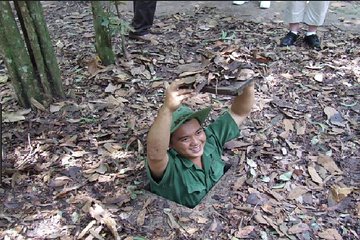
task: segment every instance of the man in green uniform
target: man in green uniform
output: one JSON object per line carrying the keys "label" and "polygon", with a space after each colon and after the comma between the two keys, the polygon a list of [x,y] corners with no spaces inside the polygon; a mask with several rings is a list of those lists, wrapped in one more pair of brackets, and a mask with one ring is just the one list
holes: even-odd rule
{"label": "man in green uniform", "polygon": [[148,133],[147,142],[147,159],[146,163],[147,173],[150,180],[150,188],[152,192],[156,194],[191,208],[195,207],[208,192],[224,174],[224,168],[225,164],[221,158],[224,144],[229,141],[239,136],[239,127],[249,114],[254,103],[254,84],[251,84],[245,87],[241,95],[236,96],[229,110],[225,111],[217,120],[212,123],[204,130],[201,125],[210,112],[210,108],[206,108],[202,110],[195,112],[181,103],[193,95],[193,90],[185,89],[180,88],[182,84],[180,80],[175,80],[166,90],[165,99],[164,103],[159,110],[156,118]]}

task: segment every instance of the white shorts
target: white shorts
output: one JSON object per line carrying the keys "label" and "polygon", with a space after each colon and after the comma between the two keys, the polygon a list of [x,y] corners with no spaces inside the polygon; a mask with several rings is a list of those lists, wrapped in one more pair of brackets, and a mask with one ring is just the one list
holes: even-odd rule
{"label": "white shorts", "polygon": [[330,3],[330,1],[286,1],[286,7],[284,11],[284,21],[287,23],[305,23],[308,25],[320,26],[324,23],[325,19]]}

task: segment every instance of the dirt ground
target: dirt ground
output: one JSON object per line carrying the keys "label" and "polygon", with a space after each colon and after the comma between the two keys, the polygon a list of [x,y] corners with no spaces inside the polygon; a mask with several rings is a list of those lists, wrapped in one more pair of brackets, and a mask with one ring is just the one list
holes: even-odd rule
{"label": "dirt ground", "polygon": [[[157,5],[156,16],[170,15],[179,12],[192,12],[196,10],[196,8],[207,6],[216,8],[216,12],[233,16],[239,19],[250,20],[250,19],[255,22],[283,22],[282,16],[283,10],[286,4],[285,1],[271,1],[271,7],[268,9],[259,9],[259,1],[249,1],[242,5],[233,5],[231,1],[158,1]],[[338,27],[343,30],[358,33],[360,32],[360,1],[332,1],[325,21],[324,26],[333,25]],[[132,3],[130,0],[127,4],[127,10],[132,11]]]}
{"label": "dirt ground", "polygon": [[[113,38],[114,50],[117,55],[116,64],[103,67],[96,57],[91,7],[89,1],[44,1],[43,6],[47,23],[57,57],[67,97],[52,104],[44,110],[32,111],[22,108],[17,102],[3,62],[0,58],[0,86],[3,109],[3,144],[5,151],[2,185],[0,189],[0,239],[119,239],[123,240],[168,239],[256,239],[267,240],[360,239],[360,171],[359,138],[360,102],[359,95],[360,69],[359,2],[333,1],[325,25],[320,28],[323,49],[319,51],[309,49],[300,39],[293,47],[278,47],[279,40],[287,31],[287,26],[280,20],[284,2],[273,2],[270,9],[260,9],[255,1],[236,6],[224,1],[180,1],[159,2],[154,27],[162,30],[157,43],[149,44],[128,39],[126,45],[131,59],[125,59],[121,51],[119,35]],[[198,206],[192,209],[168,201],[147,191],[144,161],[146,154],[146,134],[163,100],[165,86],[174,79],[186,76],[195,81],[206,78],[213,85],[236,81],[238,75],[256,78],[256,102],[251,115],[241,127],[241,137],[225,145],[224,160],[231,164],[231,168]],[[206,105],[214,107],[209,120],[215,119],[231,102],[231,97],[218,94],[200,93],[185,103],[197,110]],[[122,12],[127,20],[131,20],[133,3],[129,1]]]}

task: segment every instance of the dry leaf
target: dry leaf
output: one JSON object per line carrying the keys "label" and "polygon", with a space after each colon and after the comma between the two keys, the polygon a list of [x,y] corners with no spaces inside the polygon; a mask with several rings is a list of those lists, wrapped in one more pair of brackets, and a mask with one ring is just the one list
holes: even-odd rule
{"label": "dry leaf", "polygon": [[234,150],[232,149],[246,147],[251,145],[251,143],[247,143],[242,141],[232,140],[227,142],[226,142],[224,146],[225,149]]}
{"label": "dry leaf", "polygon": [[327,116],[328,121],[329,120],[331,124],[342,127],[346,126],[344,120],[339,112],[335,109],[331,107],[326,107],[324,108],[324,112]]}
{"label": "dry leaf", "polygon": [[110,143],[108,142],[103,145],[103,146],[107,151],[111,153],[115,153],[122,149],[122,146],[120,144],[116,143]]}
{"label": "dry leaf", "polygon": [[200,224],[206,224],[208,221],[208,219],[200,216],[196,216],[198,217],[195,217],[196,222]]}
{"label": "dry leaf", "polygon": [[9,80],[8,75],[0,75],[0,83],[4,83],[7,82],[8,78]]}
{"label": "dry leaf", "polygon": [[334,161],[333,161],[331,157],[327,156],[328,155],[319,154],[318,158],[317,159],[317,163],[321,165],[328,171],[332,174],[335,175],[340,175],[344,173],[338,168],[338,167]]}
{"label": "dry leaf", "polygon": [[146,212],[146,209],[142,209],[139,213],[136,220],[137,225],[140,226],[144,225]]}
{"label": "dry leaf", "polygon": [[314,77],[314,79],[318,82],[323,82],[323,74],[321,73],[316,73]]}
{"label": "dry leaf", "polygon": [[296,199],[304,194],[309,191],[306,187],[302,186],[298,186],[296,187],[292,190],[289,193],[287,197],[287,199],[293,200]]}
{"label": "dry leaf", "polygon": [[[95,199],[84,206],[89,194],[111,207],[111,216],[118,222],[128,225],[127,229],[117,228],[122,239],[163,238],[172,239],[235,238],[235,233],[250,225],[256,228],[245,237],[256,239],[321,239],[318,233],[324,231],[326,238],[338,239],[324,230],[332,228],[345,238],[357,238],[357,224],[360,213],[357,189],[351,189],[357,184],[358,116],[360,109],[358,87],[360,81],[358,35],[330,26],[321,53],[312,50],[294,51],[294,46],[285,49],[272,47],[283,30],[277,21],[264,21],[262,25],[243,20],[240,32],[233,28],[237,18],[223,16],[224,11],[214,8],[202,9],[201,4],[195,2],[196,14],[171,14],[155,24],[161,31],[158,47],[131,40],[125,44],[131,58],[124,58],[125,53],[117,53],[116,64],[108,68],[101,66],[95,57],[93,66],[79,65],[78,59],[90,55],[89,36],[95,36],[91,28],[91,5],[82,3],[68,4],[52,2],[46,10],[56,40],[56,53],[60,57],[64,83],[73,102],[43,104],[51,114],[40,111],[20,116],[23,122],[5,123],[3,131],[5,155],[3,178],[5,186],[0,187],[7,216],[0,216],[0,226],[13,227],[4,231],[5,238],[27,237],[37,239],[50,238],[61,232],[62,236],[56,237],[66,240],[70,237],[89,240],[114,239],[107,226],[92,218],[86,209]],[[201,204],[200,209],[173,209],[169,215],[156,210],[166,202],[157,202],[145,212],[143,199],[133,187],[141,187],[147,183],[138,178],[146,166],[144,160],[146,134],[162,102],[165,93],[162,84],[170,83],[181,74],[195,80],[195,86],[201,76],[206,84],[216,87],[229,87],[242,82],[235,79],[242,69],[250,69],[248,73],[261,77],[256,80],[256,105],[252,112],[253,118],[244,126],[241,137],[226,146],[231,150],[224,155],[237,175],[229,175],[230,189],[215,188],[215,202],[220,197],[220,204]],[[210,104],[215,108],[210,119],[216,119],[233,98],[205,93],[187,99],[184,104],[197,109]],[[4,59],[0,61],[1,96],[4,111],[17,111],[16,96],[10,81]],[[271,197],[266,205],[241,208],[249,193],[248,188]],[[344,12],[354,7],[354,2],[334,2],[333,11],[344,16],[343,22],[355,29],[357,18],[349,21]],[[44,197],[64,197],[51,203],[56,211],[46,211],[48,202],[41,208]],[[253,163],[246,161],[250,156],[258,165],[252,169],[256,179],[245,178]],[[281,181],[278,176],[286,171],[294,171],[290,179]],[[16,175],[16,163],[24,161],[29,164]],[[182,221],[190,212],[201,216],[199,218]],[[28,223],[29,229],[15,225],[20,221]],[[38,212],[32,212],[33,203],[41,205]],[[318,143],[311,146],[311,139],[318,135]],[[136,137],[126,152],[127,140]],[[317,157],[321,151],[326,152],[331,157]],[[275,96],[281,96],[280,102],[270,103]],[[261,17],[257,8],[251,8],[256,17]],[[70,187],[77,182],[86,183],[83,190],[80,185]],[[298,221],[306,223],[312,229],[308,231]],[[80,169],[75,172],[66,171],[72,166]],[[316,186],[321,179],[326,187]],[[268,54],[272,50],[279,61]],[[7,184],[17,184],[8,191]],[[71,214],[62,219],[61,212]],[[58,186],[55,193],[49,185]],[[54,19],[54,12],[63,17]],[[180,64],[188,66],[182,69],[176,67]],[[80,222],[73,221],[78,213]],[[196,31],[202,26],[208,31]],[[347,158],[356,160],[348,164]],[[169,6],[181,6],[173,2]],[[313,162],[309,170],[307,162]],[[36,230],[39,236],[32,236]],[[83,150],[91,153],[84,155]],[[55,227],[55,233],[49,232]],[[162,223],[152,228],[155,223]]]}
{"label": "dry leaf", "polygon": [[21,110],[16,112],[12,112],[10,113],[4,112],[2,118],[3,116],[3,122],[16,122],[20,121],[25,120],[25,119],[24,115],[29,114],[27,113],[31,112],[31,109],[24,109],[26,110]]}
{"label": "dry leaf", "polygon": [[103,226],[101,225],[95,228],[96,229],[90,228],[89,231],[91,235],[90,235],[84,240],[91,240],[89,239],[88,239],[90,236],[91,238],[94,237],[98,240],[107,240],[103,238],[100,234],[100,233],[103,228]]}
{"label": "dry leaf", "polygon": [[157,88],[161,87],[164,83],[165,82],[159,81],[154,81],[151,86],[151,88]]}
{"label": "dry leaf", "polygon": [[199,228],[191,227],[185,227],[186,232],[191,235],[193,234],[199,230]]}
{"label": "dry leaf", "polygon": [[83,184],[78,184],[73,186],[64,188],[62,191],[57,194],[56,193],[55,199],[63,196],[69,192],[80,188],[81,187],[85,185],[85,183],[81,183]]}
{"label": "dry leaf", "polygon": [[98,177],[98,182],[101,183],[108,182],[112,182],[114,180],[114,176],[100,175]]}
{"label": "dry leaf", "polygon": [[331,189],[331,193],[333,197],[334,200],[339,203],[342,200],[350,194],[355,189],[352,187],[345,187],[333,186]]}
{"label": "dry leaf", "polygon": [[241,189],[241,188],[245,182],[247,178],[245,175],[240,177],[239,177],[234,184],[232,188],[235,190],[237,190]]}
{"label": "dry leaf", "polygon": [[283,122],[285,129],[286,132],[289,132],[294,130],[293,121],[293,120],[288,119],[284,119]]}
{"label": "dry leaf", "polygon": [[167,215],[168,219],[169,226],[173,229],[180,229],[180,230],[182,229],[178,223],[176,221],[174,217],[171,212],[171,209],[167,208],[165,208],[164,207],[163,212]]}
{"label": "dry leaf", "polygon": [[123,83],[128,81],[131,77],[131,76],[124,72],[120,72],[115,76],[115,80],[120,83]]}
{"label": "dry leaf", "polygon": [[110,82],[106,88],[105,87],[105,92],[115,93],[114,92],[116,89],[117,91],[117,86],[115,86]]}
{"label": "dry leaf", "polygon": [[318,233],[318,236],[323,239],[330,240],[341,240],[343,239],[336,229],[330,228],[332,229],[327,229],[323,231]]}
{"label": "dry leaf", "polygon": [[293,77],[293,75],[289,73],[284,73],[280,74],[281,76],[287,79],[292,79]]}
{"label": "dry leaf", "polygon": [[108,104],[116,106],[121,106],[124,104],[122,103],[128,102],[128,100],[122,97],[119,97],[121,96],[115,98],[113,95],[112,95],[108,96],[108,97],[104,99]]}
{"label": "dry leaf", "polygon": [[94,220],[92,220],[81,232],[77,237],[77,239],[82,239],[89,230],[89,229],[93,227],[93,225],[97,222]]}
{"label": "dry leaf", "polygon": [[140,140],[138,138],[137,141],[137,147],[138,145],[137,153],[140,155],[144,153],[144,147]]}
{"label": "dry leaf", "polygon": [[101,163],[96,169],[95,171],[100,174],[105,174],[107,172],[108,168],[108,164],[104,163]]}
{"label": "dry leaf", "polygon": [[314,167],[310,166],[308,166],[308,171],[310,175],[312,180],[317,183],[321,185],[323,184],[323,180],[322,179],[317,172]]}
{"label": "dry leaf", "polygon": [[139,213],[137,217],[137,220],[136,221],[138,226],[140,226],[144,225],[145,220],[146,210],[147,206],[155,199],[151,198],[148,198],[145,203],[144,202],[143,208]]}
{"label": "dry leaf", "polygon": [[198,74],[203,72],[205,70],[197,70],[199,71],[184,72],[180,74],[179,75],[180,78],[188,77],[189,76]]}
{"label": "dry leaf", "polygon": [[257,212],[254,217],[254,218],[257,222],[261,224],[268,225],[268,223],[261,214]]}
{"label": "dry leaf", "polygon": [[235,233],[235,237],[240,238],[245,238],[249,237],[249,234],[254,231],[255,227],[253,226],[247,226],[242,228],[241,228]]}
{"label": "dry leaf", "polygon": [[[261,209],[265,212],[271,214],[273,214],[274,209],[272,205],[268,204],[265,204],[261,206]],[[269,201],[272,203],[276,203],[277,202],[273,200]]]}
{"label": "dry leaf", "polygon": [[88,72],[92,75],[96,74],[96,73],[98,69],[99,63],[99,58],[97,57],[92,58],[87,64],[88,70]]}
{"label": "dry leaf", "polygon": [[214,218],[209,228],[209,231],[213,232],[217,230],[218,226],[218,222],[217,224],[218,221]]}
{"label": "dry leaf", "polygon": [[120,238],[119,234],[118,234],[116,221],[110,216],[110,213],[101,206],[99,204],[95,203],[92,207],[89,208],[89,212],[92,217],[96,219],[99,223],[105,224],[113,235],[116,240],[119,240]]}
{"label": "dry leaf", "polygon": [[72,156],[76,158],[79,157],[83,157],[84,155],[90,153],[83,150],[80,151],[76,151],[72,152]]}
{"label": "dry leaf", "polygon": [[31,96],[30,103],[31,101],[31,105],[35,106],[36,108],[42,111],[46,112],[46,109],[43,104],[42,104],[38,101],[32,97]]}
{"label": "dry leaf", "polygon": [[265,191],[272,196],[277,200],[280,201],[284,200],[284,197],[275,191],[268,189],[270,190]]}
{"label": "dry leaf", "polygon": [[269,224],[272,228],[274,228],[279,235],[280,237],[284,236],[284,233],[283,232],[279,230],[278,226],[275,224],[274,223],[272,219],[271,218],[264,215],[263,216],[265,219]]}
{"label": "dry leaf", "polygon": [[54,187],[58,187],[63,186],[69,182],[73,180],[72,179],[66,176],[60,176],[62,177],[57,177],[52,180],[51,181],[49,185],[49,186]]}
{"label": "dry leaf", "polygon": [[202,63],[198,62],[194,62],[186,64],[178,65],[177,69],[174,71],[183,77],[187,75],[186,72],[193,73],[189,75],[197,74],[196,73],[204,71],[204,67]]}
{"label": "dry leaf", "polygon": [[325,107],[324,109],[324,113],[326,114],[328,119],[329,119],[334,115],[338,113],[339,112],[335,109],[331,107]]}
{"label": "dry leaf", "polygon": [[297,234],[305,231],[309,231],[310,229],[308,225],[304,223],[300,223],[298,224],[297,224],[289,228],[288,231],[289,234]]}
{"label": "dry leaf", "polygon": [[51,113],[58,112],[65,104],[65,102],[58,102],[60,103],[52,104],[50,106],[50,111]]}
{"label": "dry leaf", "polygon": [[306,127],[305,123],[304,125],[299,124],[301,123],[295,122],[295,127],[297,135],[304,135],[305,133]]}
{"label": "dry leaf", "polygon": [[93,174],[92,174],[86,178],[88,178],[88,181],[92,182],[97,181],[100,175],[97,173]]}

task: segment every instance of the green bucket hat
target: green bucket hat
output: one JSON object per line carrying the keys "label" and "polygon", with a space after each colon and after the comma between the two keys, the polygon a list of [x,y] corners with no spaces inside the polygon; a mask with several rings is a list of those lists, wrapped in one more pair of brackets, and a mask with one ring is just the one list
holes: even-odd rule
{"label": "green bucket hat", "polygon": [[211,106],[204,109],[195,112],[188,107],[183,105],[182,104],[172,115],[172,122],[170,132],[171,134],[179,128],[182,124],[188,120],[196,118],[200,123],[200,124],[204,122],[211,110]]}

